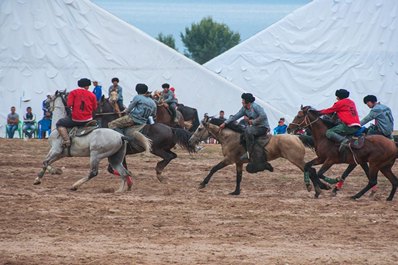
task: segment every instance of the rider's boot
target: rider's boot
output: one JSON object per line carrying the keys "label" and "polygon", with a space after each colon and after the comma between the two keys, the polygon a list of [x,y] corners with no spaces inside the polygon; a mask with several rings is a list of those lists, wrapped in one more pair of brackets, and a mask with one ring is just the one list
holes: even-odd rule
{"label": "rider's boot", "polygon": [[69,135],[66,127],[57,127],[57,130],[59,134],[62,138],[63,140],[62,145],[65,147],[70,147],[71,145],[71,143]]}
{"label": "rider's boot", "polygon": [[339,149],[339,153],[340,152],[345,149],[344,148],[348,146],[349,140],[345,137],[338,134],[334,132],[330,132],[329,137],[329,139],[335,142],[340,143]]}
{"label": "rider's boot", "polygon": [[251,140],[246,139],[247,143],[247,149],[249,153],[249,163],[246,167],[246,170],[250,173],[254,173],[266,170],[273,172],[273,168],[271,164],[267,162],[266,151],[265,153],[264,147],[256,143]]}

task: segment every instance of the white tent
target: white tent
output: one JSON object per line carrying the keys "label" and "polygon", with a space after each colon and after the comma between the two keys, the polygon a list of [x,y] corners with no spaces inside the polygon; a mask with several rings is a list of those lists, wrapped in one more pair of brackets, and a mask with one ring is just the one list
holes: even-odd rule
{"label": "white tent", "polygon": [[[119,77],[126,105],[135,94],[135,84],[141,82],[148,84],[151,90],[161,89],[161,83],[169,83],[176,88],[176,94],[180,102],[198,109],[200,113],[218,114],[221,108],[229,115],[234,113],[241,107],[240,96],[243,90],[163,44],[100,8],[87,0],[54,0],[50,1],[4,0],[0,2],[0,122],[4,127],[11,105],[17,106],[17,112],[22,116],[27,106],[31,106],[38,117],[42,116],[41,103],[45,98],[46,93],[66,89],[71,90],[76,88],[77,80],[83,77],[98,80],[103,86],[103,93],[106,94],[113,77]],[[283,114],[268,104],[258,100],[266,109],[270,120],[274,121]],[[0,134],[4,134],[4,128],[0,128]]]}
{"label": "white tent", "polygon": [[361,118],[370,111],[363,103],[363,97],[372,93],[383,103],[389,105],[396,117],[395,130],[398,126],[398,0],[314,0],[258,34],[205,64],[207,68],[224,77],[238,86],[254,92],[256,96],[294,117],[302,104],[311,105],[319,109],[331,106],[335,100],[334,94],[336,89],[344,88],[350,91],[350,96],[356,103]]}

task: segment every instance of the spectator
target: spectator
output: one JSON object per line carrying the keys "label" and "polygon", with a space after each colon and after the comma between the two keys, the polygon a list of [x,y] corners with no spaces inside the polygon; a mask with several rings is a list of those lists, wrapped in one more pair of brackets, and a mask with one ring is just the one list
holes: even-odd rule
{"label": "spectator", "polygon": [[29,140],[33,136],[36,129],[35,123],[36,121],[36,116],[32,113],[32,109],[31,107],[27,107],[26,111],[27,111],[25,115],[23,117],[23,132],[27,138],[28,136]]}
{"label": "spectator", "polygon": [[224,111],[222,110],[220,110],[218,119],[223,120],[221,121],[225,121],[226,120]]}
{"label": "spectator", "polygon": [[98,81],[93,81],[94,89],[93,88],[93,93],[95,94],[97,101],[97,102],[101,100],[102,94],[102,86],[98,85]]}
{"label": "spectator", "polygon": [[12,106],[11,109],[11,113],[8,114],[7,119],[6,132],[8,136],[8,138],[12,139],[14,136],[15,131],[18,129],[19,119],[19,115],[15,112],[16,110],[15,106]]}
{"label": "spectator", "polygon": [[45,100],[44,99],[42,103],[43,117],[47,116],[46,115],[46,112],[50,112],[50,113],[52,117],[52,114],[50,110],[50,105],[51,93],[47,93],[46,95],[46,99]]}
{"label": "spectator", "polygon": [[51,129],[52,117],[51,112],[47,111],[45,114],[45,115],[38,123],[39,128],[38,133],[39,140],[40,139],[45,139],[46,137],[46,133],[47,131],[50,135]]}
{"label": "spectator", "polygon": [[278,122],[278,126],[274,128],[274,135],[281,134],[285,134],[287,130],[287,126],[288,127],[285,123],[285,119],[284,118],[280,118],[280,120]]}
{"label": "spectator", "polygon": [[123,110],[124,109],[123,100],[123,90],[121,86],[119,86],[119,80],[117,77],[113,77],[111,81],[112,81],[112,85],[109,88],[109,95],[107,96],[111,97],[111,93],[114,92],[116,92],[118,96],[117,103],[119,107],[119,110]]}

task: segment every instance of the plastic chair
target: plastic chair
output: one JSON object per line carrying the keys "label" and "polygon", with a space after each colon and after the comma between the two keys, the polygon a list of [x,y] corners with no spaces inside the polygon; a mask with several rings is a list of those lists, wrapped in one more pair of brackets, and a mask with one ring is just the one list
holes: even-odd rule
{"label": "plastic chair", "polygon": [[43,119],[38,122],[38,128],[37,132],[38,136],[38,139],[42,139],[42,137],[43,133],[47,132],[48,133],[48,137],[51,133],[51,120],[49,119]]}
{"label": "plastic chair", "polygon": [[[36,121],[34,122],[35,128],[35,130],[33,132],[33,138],[38,138],[38,125]],[[23,122],[22,129],[22,138],[25,138],[25,133],[23,131],[23,126],[26,124],[24,123]]]}
{"label": "plastic chair", "polygon": [[[21,140],[23,136],[22,130],[22,126],[23,122],[20,120],[18,124],[18,127],[16,131],[18,131],[19,137]],[[8,127],[5,127],[6,134],[5,132],[6,139],[7,137],[8,139],[7,128]],[[15,131],[14,134],[15,136]]]}

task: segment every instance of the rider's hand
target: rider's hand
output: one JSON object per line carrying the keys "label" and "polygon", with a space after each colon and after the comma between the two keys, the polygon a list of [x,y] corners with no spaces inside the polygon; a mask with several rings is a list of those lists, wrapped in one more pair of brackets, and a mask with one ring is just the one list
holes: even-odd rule
{"label": "rider's hand", "polygon": [[224,129],[226,125],[225,123],[222,123],[219,127],[220,130]]}
{"label": "rider's hand", "polygon": [[248,116],[244,116],[244,121],[247,123],[249,123],[250,120]]}

